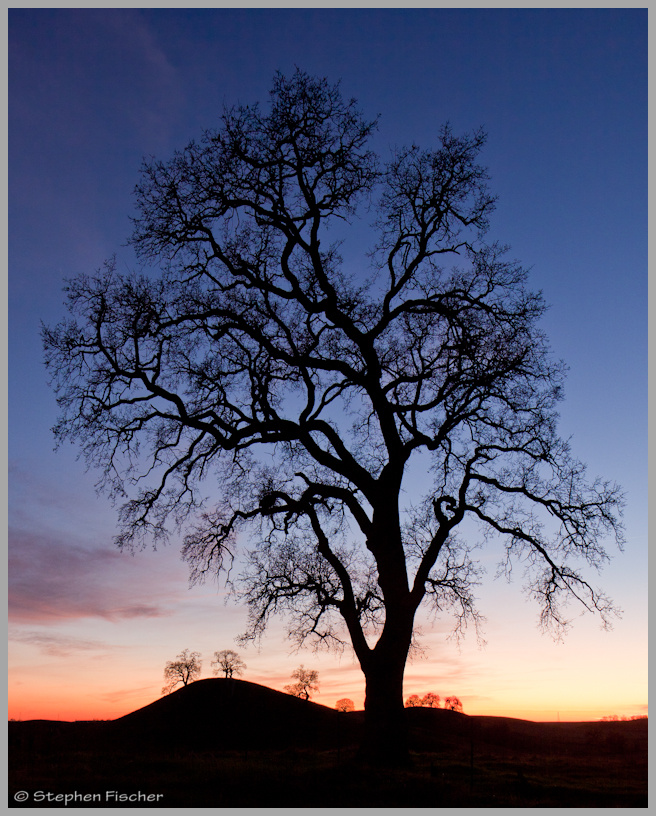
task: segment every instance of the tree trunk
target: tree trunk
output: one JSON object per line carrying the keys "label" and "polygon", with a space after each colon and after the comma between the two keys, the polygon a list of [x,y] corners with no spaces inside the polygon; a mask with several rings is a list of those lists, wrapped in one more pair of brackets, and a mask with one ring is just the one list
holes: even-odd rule
{"label": "tree trunk", "polygon": [[385,624],[374,649],[358,655],[366,681],[365,704],[365,732],[359,756],[366,762],[379,765],[404,765],[409,763],[408,739],[403,699],[403,681],[405,666],[412,638],[415,607],[411,598],[401,532],[398,501],[403,469],[402,465],[395,471],[389,464],[385,469],[387,478],[379,478],[379,504],[374,510],[368,547],[375,557],[378,571],[378,581],[385,601]]}
{"label": "tree trunk", "polygon": [[359,756],[366,762],[378,765],[404,765],[409,763],[409,753],[407,729],[403,699],[403,679],[410,639],[408,636],[407,645],[397,645],[396,649],[374,650],[373,658],[364,669],[366,681],[365,708],[365,732]]}

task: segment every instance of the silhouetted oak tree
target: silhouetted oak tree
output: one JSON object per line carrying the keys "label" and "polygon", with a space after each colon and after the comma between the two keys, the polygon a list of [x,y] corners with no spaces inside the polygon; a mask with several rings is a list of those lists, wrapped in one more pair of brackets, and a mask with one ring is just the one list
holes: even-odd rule
{"label": "silhouetted oak tree", "polygon": [[296,682],[283,688],[290,695],[304,699],[309,701],[311,693],[319,690],[318,671],[305,669],[302,665],[291,673]]}
{"label": "silhouetted oak tree", "polygon": [[418,707],[440,708],[440,696],[432,692],[427,692],[423,698],[416,694],[412,694],[406,699],[405,708]]}
{"label": "silhouetted oak tree", "polygon": [[[620,540],[620,494],[614,485],[589,479],[555,429],[564,371],[537,324],[545,308],[541,295],[526,289],[527,273],[500,244],[484,240],[494,202],[478,157],[485,134],[457,135],[444,126],[436,148],[399,148],[385,164],[367,147],[377,122],[364,120],[354,101],[343,100],[338,87],[298,72],[290,79],[276,76],[268,109],[241,106],[225,111],[220,126],[168,160],[144,164],[131,243],[148,267],[143,274],[120,274],[111,261],[99,275],[74,279],[67,286],[70,320],[44,332],[46,359],[63,413],[54,434],[79,442],[90,464],[102,468],[104,486],[123,503],[119,546],[132,547],[165,536],[168,522],[189,524],[183,551],[195,581],[229,566],[239,539],[246,549],[244,574],[234,585],[250,607],[249,638],[261,635],[272,612],[287,614],[293,638],[352,645],[366,678],[367,751],[387,758],[405,754],[402,683],[417,610],[424,601],[438,612],[453,610],[458,630],[476,619],[473,590],[479,570],[471,555],[472,525],[465,541],[455,533],[468,519],[506,546],[502,570],[525,567],[528,593],[541,603],[541,624],[567,625],[561,601],[574,597],[606,619],[613,607],[579,570],[577,559],[597,569],[607,558],[602,539],[612,533]],[[422,494],[405,492],[411,471],[423,473]],[[370,253],[354,262],[367,223],[371,234]],[[205,503],[201,485],[221,492],[217,504]]]}
{"label": "silhouetted oak tree", "polygon": [[336,702],[335,706],[336,710],[344,713],[349,712],[354,712],[355,708],[354,702],[349,698],[342,698]]}
{"label": "silhouetted oak tree", "polygon": [[225,678],[231,678],[242,675],[246,665],[237,652],[233,650],[222,650],[214,653],[215,660],[211,662],[211,665],[216,667],[213,672],[216,674],[224,673]]}
{"label": "silhouetted oak tree", "polygon": [[162,690],[162,694],[167,694],[172,692],[180,682],[184,686],[197,679],[200,674],[202,665],[200,652],[190,652],[186,648],[182,653],[178,655],[174,661],[167,662],[164,672],[164,677],[167,682]]}

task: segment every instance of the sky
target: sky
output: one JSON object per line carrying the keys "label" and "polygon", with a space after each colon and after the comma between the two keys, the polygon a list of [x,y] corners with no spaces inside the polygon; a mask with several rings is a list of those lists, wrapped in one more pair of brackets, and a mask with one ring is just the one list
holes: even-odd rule
{"label": "sky", "polygon": [[217,122],[224,105],[266,101],[275,71],[301,70],[341,82],[344,96],[356,98],[367,117],[381,116],[374,147],[383,154],[406,143],[434,146],[440,126],[448,120],[457,134],[483,126],[490,135],[482,156],[499,199],[489,236],[509,245],[551,307],[543,322],[554,352],[570,366],[559,431],[591,472],[620,483],[626,492],[626,545],[597,580],[624,612],[610,633],[591,614],[580,615],[562,643],[537,630],[538,609],[521,593],[521,581],[495,580],[494,546],[482,555],[488,574],[477,593],[485,624],[483,647],[472,634],[459,644],[449,637],[452,621],[421,617],[421,651],[406,669],[405,693],[458,695],[466,712],[544,720],[578,720],[647,714],[647,9],[358,10],[202,9],[9,9],[9,393],[9,717],[20,719],[112,719],[159,698],[165,663],[186,648],[202,652],[202,677],[212,676],[212,653],[229,647],[238,650],[247,666],[244,679],[282,690],[298,665],[319,670],[320,691],[313,699],[330,707],[343,696],[363,707],[364,678],[351,654],[294,652],[280,620],[258,646],[238,647],[234,639],[246,628],[246,610],[226,597],[225,587],[212,582],[191,589],[176,543],[130,555],[115,550],[116,508],[95,490],[96,478],[70,445],[55,451],[51,429],[59,413],[44,370],[39,324],[55,324],[65,316],[62,289],[66,278],[95,271],[115,253],[120,270],[135,266],[128,246],[139,168],[144,157],[166,159]]}

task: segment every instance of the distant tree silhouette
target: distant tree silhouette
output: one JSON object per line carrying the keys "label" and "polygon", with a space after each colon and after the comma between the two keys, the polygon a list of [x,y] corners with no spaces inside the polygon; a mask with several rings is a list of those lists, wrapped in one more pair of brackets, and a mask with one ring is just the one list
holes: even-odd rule
{"label": "distant tree silhouette", "polygon": [[335,707],[338,711],[345,712],[350,712],[355,710],[354,702],[348,698],[342,698],[336,702]]}
{"label": "distant tree silhouette", "polygon": [[164,678],[168,681],[162,690],[162,694],[169,694],[180,682],[184,686],[197,679],[201,671],[201,656],[199,652],[191,652],[186,648],[182,653],[178,655],[174,661],[167,662],[164,672]]}
{"label": "distant tree silhouette", "polygon": [[428,692],[422,697],[416,694],[410,695],[406,700],[405,707],[424,707],[439,708],[440,700],[440,696],[432,692]]}
{"label": "distant tree silhouette", "polygon": [[463,711],[463,707],[461,701],[457,697],[453,696],[445,698],[444,703],[444,708],[450,710],[461,712]]}
{"label": "distant tree silhouette", "polygon": [[214,653],[215,660],[211,662],[211,666],[216,666],[213,673],[218,674],[224,673],[225,678],[231,678],[235,676],[241,676],[246,665],[241,658],[238,653],[233,650],[222,650]]}
{"label": "distant tree silhouette", "polygon": [[292,673],[292,678],[296,679],[296,683],[284,687],[285,691],[293,696],[309,700],[311,693],[319,690],[318,673],[316,670],[308,670],[302,665]]}
{"label": "distant tree silhouette", "polygon": [[608,722],[626,721],[630,720],[643,719],[647,719],[647,715],[637,716],[633,716],[629,717],[625,715],[620,715],[614,714],[612,715],[607,715],[601,718],[601,721]]}
{"label": "distant tree silhouette", "polygon": [[[46,362],[62,413],[54,430],[58,442],[77,440],[90,464],[102,468],[102,484],[113,497],[129,496],[120,513],[119,547],[133,548],[167,536],[167,523],[188,525],[183,551],[194,582],[230,569],[237,541],[250,542],[243,575],[231,585],[249,607],[248,639],[262,636],[272,613],[289,615],[291,636],[300,644],[310,637],[339,648],[350,641],[366,679],[364,744],[368,758],[385,762],[407,758],[402,682],[418,609],[423,602],[454,615],[456,633],[480,622],[473,591],[482,570],[472,555],[477,539],[456,536],[463,522],[481,526],[481,540],[498,539],[506,546],[501,568],[508,577],[518,561],[527,570],[525,587],[541,605],[541,624],[561,630],[569,624],[563,603],[572,597],[607,621],[614,608],[578,568],[577,559],[597,569],[607,560],[603,537],[612,533],[621,545],[621,492],[610,483],[590,479],[556,431],[565,367],[553,358],[538,322],[546,309],[542,296],[527,289],[527,272],[487,232],[495,201],[478,157],[486,139],[483,131],[457,136],[445,125],[434,148],[401,147],[384,163],[367,146],[378,122],[364,120],[354,100],[344,100],[338,87],[298,71],[290,78],[276,76],[268,110],[245,105],[226,110],[219,125],[166,162],[153,160],[143,166],[131,242],[148,274],[120,274],[114,261],[95,276],[79,276],[66,285],[70,319],[43,331]],[[410,495],[406,481],[418,460],[425,469],[425,495]],[[373,210],[371,250],[356,264],[365,221]],[[221,495],[213,506],[205,506],[207,478],[215,479]]]}

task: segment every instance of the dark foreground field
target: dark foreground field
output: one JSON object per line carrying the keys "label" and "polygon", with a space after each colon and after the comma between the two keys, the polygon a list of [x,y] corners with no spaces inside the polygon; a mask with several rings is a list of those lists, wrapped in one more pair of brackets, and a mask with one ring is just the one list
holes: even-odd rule
{"label": "dark foreground field", "polygon": [[117,721],[68,723],[47,721],[10,722],[9,806],[18,807],[430,807],[647,807],[647,721],[575,723],[537,723],[496,717],[472,717],[439,709],[408,709],[412,755],[410,768],[380,771],[358,761],[356,751],[362,724],[362,712],[343,714],[245,681],[216,679],[197,682]]}

